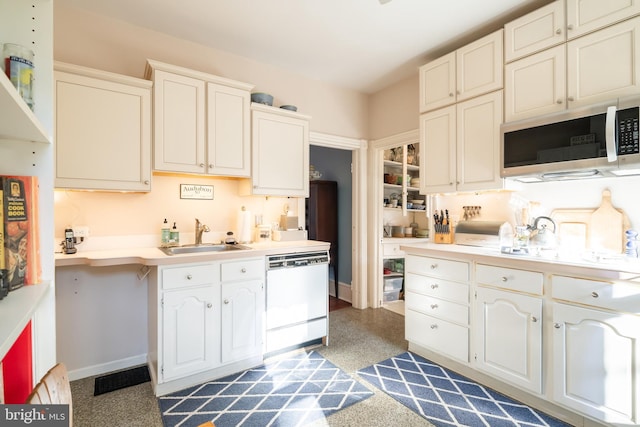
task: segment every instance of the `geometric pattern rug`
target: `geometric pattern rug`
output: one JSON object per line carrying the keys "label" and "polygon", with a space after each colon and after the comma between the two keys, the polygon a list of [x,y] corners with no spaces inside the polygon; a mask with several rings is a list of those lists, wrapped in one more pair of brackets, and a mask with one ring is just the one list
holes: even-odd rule
{"label": "geometric pattern rug", "polygon": [[261,366],[170,394],[158,398],[164,427],[194,427],[211,422],[217,427],[244,426],[256,427],[265,426],[300,426],[331,414],[363,400],[373,395],[370,390],[316,352],[294,354],[287,358],[270,361]]}
{"label": "geometric pattern rug", "polygon": [[406,352],[358,371],[358,375],[426,419],[437,427],[451,426],[530,427],[564,427],[569,425],[523,404],[463,376],[410,352]]}

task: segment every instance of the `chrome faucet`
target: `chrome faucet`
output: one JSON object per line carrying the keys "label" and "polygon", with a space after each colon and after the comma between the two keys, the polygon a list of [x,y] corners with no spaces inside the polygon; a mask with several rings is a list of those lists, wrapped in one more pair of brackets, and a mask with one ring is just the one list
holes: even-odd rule
{"label": "chrome faucet", "polygon": [[202,236],[203,232],[209,232],[210,230],[208,226],[204,224],[201,224],[201,223],[196,217],[195,222],[196,220],[195,227],[195,244],[197,245],[202,244]]}

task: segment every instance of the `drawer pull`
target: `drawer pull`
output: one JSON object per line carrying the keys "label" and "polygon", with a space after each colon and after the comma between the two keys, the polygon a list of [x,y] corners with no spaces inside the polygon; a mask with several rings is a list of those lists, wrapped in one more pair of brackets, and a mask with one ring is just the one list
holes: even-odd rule
{"label": "drawer pull", "polygon": [[430,268],[433,270],[437,268],[439,266],[436,264],[431,264]]}
{"label": "drawer pull", "polygon": [[429,326],[431,327],[430,328],[434,330],[438,328],[438,325],[437,324],[433,324]]}
{"label": "drawer pull", "polygon": [[431,289],[435,290],[436,289],[440,286],[437,284],[432,284],[431,287]]}
{"label": "drawer pull", "polygon": [[241,270],[241,273],[246,273],[247,269],[246,271],[246,268],[243,267]]}
{"label": "drawer pull", "polygon": [[532,322],[536,323],[538,321],[537,317],[533,316],[532,318]]}
{"label": "drawer pull", "polygon": [[187,274],[186,278],[188,279],[186,280],[190,280],[194,277],[190,274]]}
{"label": "drawer pull", "polygon": [[555,33],[559,35],[563,32],[562,31],[560,28],[558,28]]}
{"label": "drawer pull", "polygon": [[229,304],[230,303],[229,299],[225,299],[224,302],[224,304]]}
{"label": "drawer pull", "polygon": [[212,308],[212,303],[207,303],[207,308]]}
{"label": "drawer pull", "polygon": [[435,309],[439,307],[438,306],[437,304],[432,304],[430,305],[431,309]]}
{"label": "drawer pull", "polygon": [[508,280],[509,279],[505,276],[502,276],[501,279],[502,282],[507,282]]}
{"label": "drawer pull", "polygon": [[598,298],[599,296],[599,294],[598,293],[594,291],[594,292],[591,293],[591,296],[594,298]]}
{"label": "drawer pull", "polygon": [[561,325],[558,323],[554,323],[554,328],[559,329],[561,328]]}

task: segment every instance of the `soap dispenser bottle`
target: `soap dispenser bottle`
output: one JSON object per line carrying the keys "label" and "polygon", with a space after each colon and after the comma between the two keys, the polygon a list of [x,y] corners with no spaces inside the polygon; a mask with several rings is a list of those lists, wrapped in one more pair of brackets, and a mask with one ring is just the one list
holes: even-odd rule
{"label": "soap dispenser bottle", "polygon": [[169,241],[171,246],[179,246],[179,230],[177,229],[176,222],[174,222],[173,225],[172,229],[170,230],[170,234]]}
{"label": "soap dispenser bottle", "polygon": [[168,222],[166,218],[165,218],[163,224],[162,222],[161,231],[161,247],[165,247],[169,246],[170,236],[170,227]]}

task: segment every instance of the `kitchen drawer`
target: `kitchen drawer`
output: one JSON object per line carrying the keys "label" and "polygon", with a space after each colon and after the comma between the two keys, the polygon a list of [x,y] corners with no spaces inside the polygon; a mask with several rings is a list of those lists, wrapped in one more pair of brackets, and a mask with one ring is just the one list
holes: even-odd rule
{"label": "kitchen drawer", "polygon": [[476,281],[478,284],[485,285],[537,295],[543,295],[543,282],[544,278],[543,273],[479,264],[476,267]]}
{"label": "kitchen drawer", "polygon": [[192,286],[198,286],[215,283],[218,272],[218,264],[196,264],[194,265],[186,265],[177,267],[163,268],[161,273],[162,281],[162,289],[166,290]]}
{"label": "kitchen drawer", "polygon": [[412,273],[419,274],[431,277],[436,277],[454,281],[465,282],[469,282],[469,263],[460,261],[412,255],[406,256],[406,263],[405,270]]}
{"label": "kitchen drawer", "polygon": [[623,282],[611,282],[562,276],[552,276],[552,298],[591,306],[636,314],[640,314],[640,285]]}
{"label": "kitchen drawer", "polygon": [[405,256],[405,252],[401,250],[400,249],[400,244],[383,243],[382,245],[383,251],[383,256],[386,257],[403,257]]}
{"label": "kitchen drawer", "polygon": [[409,291],[463,304],[469,304],[469,284],[454,282],[438,278],[432,278],[408,272],[405,276],[405,291]]}
{"label": "kitchen drawer", "polygon": [[264,258],[257,258],[255,259],[246,259],[229,262],[225,262],[221,264],[221,281],[223,282],[243,280],[254,279],[264,279],[265,275],[265,262]]}
{"label": "kitchen drawer", "polygon": [[469,322],[469,307],[467,306],[412,292],[405,292],[405,307],[408,309],[421,312],[437,318],[449,321],[466,326]]}
{"label": "kitchen drawer", "polygon": [[441,354],[452,357],[466,363],[469,361],[469,329],[413,310],[405,310],[405,339],[413,343],[417,344]]}

